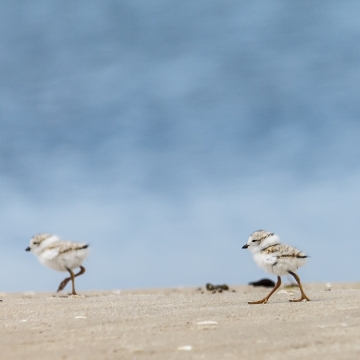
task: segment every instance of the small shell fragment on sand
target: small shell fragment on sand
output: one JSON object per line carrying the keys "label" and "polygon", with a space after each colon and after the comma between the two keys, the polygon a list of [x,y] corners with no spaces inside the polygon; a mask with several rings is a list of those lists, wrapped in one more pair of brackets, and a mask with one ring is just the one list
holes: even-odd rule
{"label": "small shell fragment on sand", "polygon": [[333,328],[342,327],[346,327],[350,326],[348,324],[343,322],[343,323],[330,324],[318,325],[318,328],[324,329],[325,328]]}
{"label": "small shell fragment on sand", "polygon": [[88,317],[84,316],[75,316],[75,319],[85,319]]}
{"label": "small shell fragment on sand", "polygon": [[215,330],[217,327],[218,323],[215,321],[202,321],[197,323],[199,331],[200,330]]}
{"label": "small shell fragment on sand", "polygon": [[287,295],[297,292],[293,290],[288,289],[290,290],[282,290],[278,291],[278,294],[287,294]]}
{"label": "small shell fragment on sand", "polygon": [[202,321],[197,323],[199,325],[215,325],[219,324],[215,321]]}
{"label": "small shell fragment on sand", "polygon": [[191,351],[193,347],[190,345],[186,345],[184,346],[180,346],[179,345],[178,350],[183,351]]}

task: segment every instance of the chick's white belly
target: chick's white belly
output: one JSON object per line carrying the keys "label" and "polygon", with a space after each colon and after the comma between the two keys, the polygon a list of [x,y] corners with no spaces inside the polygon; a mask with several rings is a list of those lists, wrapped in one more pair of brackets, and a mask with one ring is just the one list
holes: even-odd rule
{"label": "chick's white belly", "polygon": [[61,254],[53,258],[50,258],[46,256],[39,256],[39,261],[44,265],[48,267],[57,271],[67,271],[67,269],[74,269],[80,267],[82,263],[88,254],[88,249],[81,249],[74,252],[69,252]]}
{"label": "chick's white belly", "polygon": [[258,266],[263,269],[267,272],[279,276],[288,275],[290,271],[294,272],[300,267],[304,265],[306,261],[304,258],[288,257],[278,257],[274,255],[255,254],[254,259]]}

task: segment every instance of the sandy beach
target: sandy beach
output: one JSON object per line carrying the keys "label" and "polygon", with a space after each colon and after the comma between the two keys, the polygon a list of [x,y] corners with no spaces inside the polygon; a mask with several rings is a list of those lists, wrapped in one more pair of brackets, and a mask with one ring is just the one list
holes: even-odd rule
{"label": "sandy beach", "polygon": [[230,286],[230,291],[213,294],[205,289],[183,288],[124,291],[120,290],[83,292],[79,289],[79,296],[61,296],[51,293],[0,293],[0,314],[1,321],[0,340],[0,359],[302,359],[306,357],[314,359],[360,359],[360,283],[336,284],[305,284],[304,288],[312,302],[290,303],[289,299],[298,297],[298,289],[287,289],[283,287],[264,305],[248,305],[247,301],[261,299],[269,289],[246,286]]}

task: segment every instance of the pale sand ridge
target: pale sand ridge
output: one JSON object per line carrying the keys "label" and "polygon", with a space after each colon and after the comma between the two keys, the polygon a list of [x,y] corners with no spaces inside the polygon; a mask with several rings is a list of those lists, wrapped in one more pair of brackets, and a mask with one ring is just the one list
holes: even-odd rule
{"label": "pale sand ridge", "polygon": [[265,305],[248,305],[247,301],[263,296],[269,290],[242,286],[230,287],[237,292],[210,293],[206,291],[202,294],[194,288],[121,291],[78,292],[78,297],[60,298],[48,293],[0,294],[0,349],[0,359],[289,359],[324,359],[360,359],[360,284],[334,284],[329,292],[325,284],[305,284],[304,288],[312,302],[289,303],[288,299],[299,296],[298,289],[292,294],[281,288]]}

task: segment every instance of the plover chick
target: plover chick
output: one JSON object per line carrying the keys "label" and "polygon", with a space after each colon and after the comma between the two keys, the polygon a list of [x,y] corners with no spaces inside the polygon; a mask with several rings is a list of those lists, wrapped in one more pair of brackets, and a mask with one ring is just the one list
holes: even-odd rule
{"label": "plover chick", "polygon": [[291,274],[295,279],[299,286],[301,297],[296,300],[289,300],[292,302],[299,302],[305,300],[310,301],[304,292],[299,277],[295,272],[299,267],[304,265],[306,261],[307,255],[292,246],[281,244],[278,236],[272,233],[263,230],[259,230],[252,233],[249,238],[247,243],[241,248],[245,249],[249,249],[253,255],[254,260],[259,267],[270,273],[277,275],[277,283],[271,292],[264,298],[258,301],[248,302],[250,304],[263,304],[267,303],[272,294],[281,286],[281,276]]}
{"label": "plover chick", "polygon": [[[87,244],[60,240],[57,236],[46,233],[40,233],[31,238],[29,247],[24,250],[29,251],[35,254],[40,262],[44,265],[58,271],[67,271],[70,273],[70,277],[64,279],[60,284],[57,291],[58,292],[64,289],[67,284],[71,279],[72,283],[72,295],[77,295],[75,289],[75,277],[79,276],[85,273],[85,268],[81,265],[83,261],[87,256],[89,251]],[[76,274],[74,274],[73,270],[79,267],[80,271]]]}

